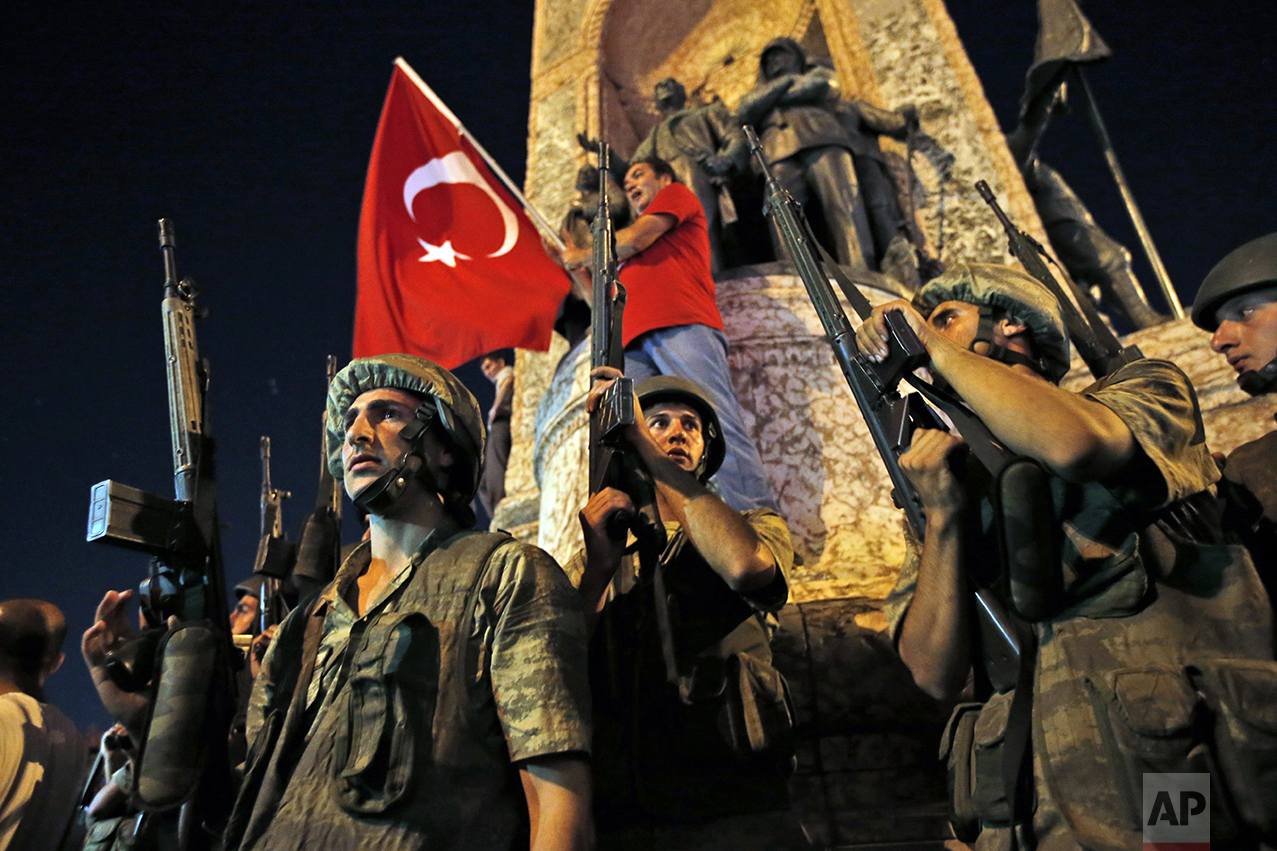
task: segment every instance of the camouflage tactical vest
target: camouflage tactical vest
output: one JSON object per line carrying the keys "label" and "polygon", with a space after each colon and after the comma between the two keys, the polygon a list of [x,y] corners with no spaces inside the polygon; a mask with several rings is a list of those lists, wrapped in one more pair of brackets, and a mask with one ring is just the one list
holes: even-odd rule
{"label": "camouflage tactical vest", "polygon": [[447,539],[418,565],[410,579],[393,593],[391,604],[352,629],[335,700],[318,720],[308,716],[304,698],[328,604],[321,598],[290,616],[275,639],[293,646],[276,648],[275,657],[296,660],[303,668],[286,671],[266,712],[266,722],[251,746],[244,785],[227,838],[233,842],[244,824],[242,848],[251,848],[270,826],[287,787],[301,783],[315,788],[308,818],[363,821],[391,825],[399,832],[419,838],[420,847],[449,847],[462,836],[474,847],[502,847],[520,828],[522,802],[495,707],[483,636],[471,641],[480,594],[496,591],[485,582],[492,555],[510,536],[464,532]]}

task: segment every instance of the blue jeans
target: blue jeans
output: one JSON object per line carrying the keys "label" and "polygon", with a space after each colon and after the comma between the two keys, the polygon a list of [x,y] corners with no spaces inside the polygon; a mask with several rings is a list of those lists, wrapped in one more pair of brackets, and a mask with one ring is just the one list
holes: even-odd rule
{"label": "blue jeans", "polygon": [[626,376],[636,380],[659,375],[677,376],[694,381],[704,390],[720,421],[726,442],[726,458],[712,480],[713,486],[727,504],[739,511],[760,507],[777,508],[777,504],[756,446],[745,430],[739,405],[732,385],[727,359],[727,343],[723,332],[699,323],[659,329],[643,334],[631,342],[624,352]]}

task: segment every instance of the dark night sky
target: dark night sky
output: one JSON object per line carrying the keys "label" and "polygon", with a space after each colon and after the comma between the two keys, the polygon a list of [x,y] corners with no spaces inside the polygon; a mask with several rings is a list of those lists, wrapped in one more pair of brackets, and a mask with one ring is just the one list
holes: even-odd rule
{"label": "dark night sky", "polygon": [[[367,158],[395,55],[403,55],[518,182],[524,171],[533,4],[482,1],[381,2],[357,3],[9,3],[0,22],[0,65],[4,71],[3,202],[0,231],[4,371],[0,451],[16,472],[0,493],[0,521],[7,552],[0,596],[40,595],[61,605],[71,624],[67,665],[51,682],[50,695],[81,725],[104,720],[76,649],[104,590],[131,587],[145,574],[144,558],[83,542],[89,487],[106,477],[168,495],[172,491],[159,304],[163,275],[154,222],[163,215],[176,221],[181,272],[197,278],[212,316],[198,327],[201,353],[212,361],[223,541],[231,581],[250,571],[258,530],[258,435],[274,438],[274,481],[297,495],[286,507],[286,526],[294,533],[315,494],[324,355],[348,356],[354,294],[355,237]],[[1270,140],[1277,117],[1271,38],[1277,13],[1271,1],[1220,5],[1123,2],[1086,8],[1116,57],[1090,74],[1123,163],[1172,278],[1186,303],[1213,262],[1238,243],[1277,228],[1277,153]],[[1032,48],[1037,22],[1032,0],[962,0],[950,9],[1001,123],[1010,126]],[[1053,124],[1043,150],[1118,238],[1136,246],[1086,123],[1076,114]]]}

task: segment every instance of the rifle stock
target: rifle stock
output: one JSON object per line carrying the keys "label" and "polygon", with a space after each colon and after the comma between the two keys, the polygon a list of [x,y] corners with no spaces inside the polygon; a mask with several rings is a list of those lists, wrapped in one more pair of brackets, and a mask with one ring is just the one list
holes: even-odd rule
{"label": "rifle stock", "polygon": [[[298,540],[295,562],[293,568],[293,581],[300,599],[328,584],[334,577],[340,562],[341,489],[329,471],[325,442],[324,414],[321,419],[320,462],[319,482],[314,507],[305,519]],[[327,359],[327,388],[337,373],[337,358],[329,355]]]}

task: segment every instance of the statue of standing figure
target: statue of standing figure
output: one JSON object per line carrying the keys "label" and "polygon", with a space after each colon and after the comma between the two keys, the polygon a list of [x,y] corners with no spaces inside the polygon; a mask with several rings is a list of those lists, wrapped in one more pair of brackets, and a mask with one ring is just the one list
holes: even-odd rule
{"label": "statue of standing figure", "polygon": [[[744,170],[748,161],[748,146],[740,127],[729,110],[716,98],[709,103],[689,106],[685,87],[673,78],[666,78],[655,84],[654,104],[660,117],[657,123],[638,145],[627,162],[619,162],[619,174],[623,175],[630,164],[655,157],[670,163],[679,181],[693,191],[705,211],[711,251],[711,271],[716,275],[723,266],[723,228],[736,222],[735,206],[726,186],[732,176]],[[597,152],[597,143],[583,136],[578,138],[585,149]]]}
{"label": "statue of standing figure", "polygon": [[[894,184],[878,144],[878,136],[886,135],[903,140],[919,127],[915,109],[885,110],[867,103],[843,101],[832,69],[808,62],[802,47],[792,39],[781,37],[768,42],[760,56],[758,83],[739,103],[738,119],[757,128],[765,155],[778,181],[798,202],[804,204],[813,198],[820,206],[836,260],[844,267],[881,270],[915,290],[918,285],[917,259],[908,238],[904,216]],[[782,255],[778,233],[771,232],[778,257]]]}
{"label": "statue of standing figure", "polygon": [[1101,228],[1085,205],[1060,174],[1034,155],[1022,168],[1022,173],[1052,247],[1071,276],[1084,287],[1099,292],[1098,301],[1101,308],[1112,314],[1125,317],[1138,329],[1151,327],[1170,319],[1153,309],[1132,269],[1130,251]]}

